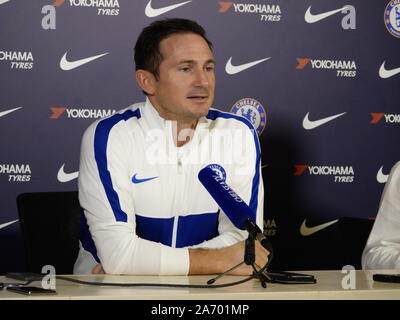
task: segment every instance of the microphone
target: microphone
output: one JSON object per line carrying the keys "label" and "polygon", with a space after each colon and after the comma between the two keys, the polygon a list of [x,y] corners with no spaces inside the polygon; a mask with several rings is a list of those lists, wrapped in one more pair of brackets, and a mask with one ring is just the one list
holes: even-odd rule
{"label": "microphone", "polygon": [[244,201],[225,181],[224,177],[213,170],[208,166],[199,171],[198,178],[202,184],[224,212],[230,220],[238,229],[247,230],[252,237],[260,242],[262,246],[271,252],[272,248],[271,244],[258,226],[256,225],[255,220],[256,214]]}

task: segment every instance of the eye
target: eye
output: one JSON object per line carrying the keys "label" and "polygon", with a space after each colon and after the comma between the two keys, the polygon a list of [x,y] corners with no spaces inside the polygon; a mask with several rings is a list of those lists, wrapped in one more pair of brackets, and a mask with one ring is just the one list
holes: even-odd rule
{"label": "eye", "polygon": [[189,72],[190,71],[190,67],[182,67],[180,68],[179,69],[179,70],[185,72]]}
{"label": "eye", "polygon": [[212,66],[208,66],[204,69],[207,71],[214,71],[215,67],[216,66],[210,65]]}

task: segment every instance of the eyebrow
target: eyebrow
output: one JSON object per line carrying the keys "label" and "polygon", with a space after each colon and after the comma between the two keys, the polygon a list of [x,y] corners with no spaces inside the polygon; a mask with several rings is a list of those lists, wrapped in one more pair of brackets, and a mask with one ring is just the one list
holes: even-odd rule
{"label": "eyebrow", "polygon": [[[179,62],[178,65],[186,63],[190,64],[194,64],[198,63],[194,60],[183,60]],[[214,63],[212,64],[216,65],[216,61],[214,59],[210,59],[206,61],[205,64]]]}

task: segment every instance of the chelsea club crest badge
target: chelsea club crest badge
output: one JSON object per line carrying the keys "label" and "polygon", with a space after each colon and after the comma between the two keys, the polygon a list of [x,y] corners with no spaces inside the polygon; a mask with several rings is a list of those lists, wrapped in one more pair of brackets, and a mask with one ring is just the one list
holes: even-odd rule
{"label": "chelsea club crest badge", "polygon": [[251,122],[256,131],[258,135],[261,135],[266,125],[266,112],[264,108],[260,102],[254,99],[250,98],[245,98],[236,102],[231,109],[231,113],[242,116]]}
{"label": "chelsea club crest badge", "polygon": [[226,172],[224,168],[218,164],[211,164],[206,167],[211,169],[224,181],[226,181],[226,176],[227,178]]}
{"label": "chelsea club crest badge", "polygon": [[387,5],[385,9],[384,16],[384,22],[387,29],[392,35],[398,38],[400,38],[400,0],[391,0]]}

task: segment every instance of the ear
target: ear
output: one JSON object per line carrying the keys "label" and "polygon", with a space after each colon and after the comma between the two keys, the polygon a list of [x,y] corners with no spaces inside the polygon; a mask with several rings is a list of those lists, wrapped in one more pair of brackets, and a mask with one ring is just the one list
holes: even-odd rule
{"label": "ear", "polygon": [[141,69],[137,70],[136,70],[135,74],[136,80],[141,89],[149,95],[153,95],[155,91],[155,84],[156,80],[154,75],[151,72]]}

